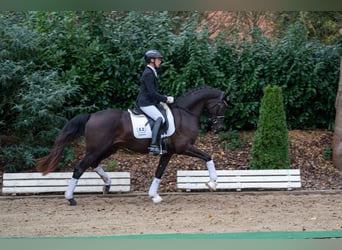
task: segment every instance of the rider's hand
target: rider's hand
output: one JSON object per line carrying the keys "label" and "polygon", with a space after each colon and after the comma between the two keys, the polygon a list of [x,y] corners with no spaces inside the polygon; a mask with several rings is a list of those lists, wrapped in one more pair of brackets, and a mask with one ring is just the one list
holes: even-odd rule
{"label": "rider's hand", "polygon": [[174,97],[170,96],[167,97],[167,102],[168,104],[172,104],[174,101]]}

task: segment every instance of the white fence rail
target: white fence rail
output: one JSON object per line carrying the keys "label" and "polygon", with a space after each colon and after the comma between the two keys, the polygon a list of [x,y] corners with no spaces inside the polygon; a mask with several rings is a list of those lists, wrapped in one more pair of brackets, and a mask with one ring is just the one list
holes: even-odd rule
{"label": "white fence rail", "polygon": [[[280,169],[278,170],[217,170],[218,180],[217,189],[233,189],[240,191],[243,189],[285,189],[289,190],[301,188],[300,169]],[[204,170],[189,170],[187,171],[177,171],[177,188],[183,190],[189,191],[194,190],[208,189],[205,184],[209,180],[208,171]]]}
{"label": "white fence rail", "polygon": [[[2,193],[5,194],[41,193],[56,192],[65,192],[73,173],[71,172],[54,172],[44,176],[40,173],[4,173],[3,178]],[[82,193],[102,192],[104,183],[97,173],[93,172],[85,172],[80,179],[75,190],[76,193]],[[107,172],[111,179],[112,180],[110,192],[130,192],[130,172]]]}

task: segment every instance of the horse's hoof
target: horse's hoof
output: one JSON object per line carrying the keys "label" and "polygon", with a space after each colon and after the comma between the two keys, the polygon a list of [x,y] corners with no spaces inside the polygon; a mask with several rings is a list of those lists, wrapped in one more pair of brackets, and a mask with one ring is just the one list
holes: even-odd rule
{"label": "horse's hoof", "polygon": [[156,204],[161,202],[162,200],[162,199],[159,195],[158,193],[157,195],[155,195],[152,199],[152,201]]}
{"label": "horse's hoof", "polygon": [[76,206],[77,205],[77,201],[76,203],[75,199],[71,198],[73,199],[68,199],[70,207],[71,206]]}
{"label": "horse's hoof", "polygon": [[210,191],[216,191],[217,186],[217,182],[212,180],[211,180],[208,182],[204,184],[207,186]]}
{"label": "horse's hoof", "polygon": [[103,186],[103,195],[108,194],[111,186],[110,185],[107,185]]}

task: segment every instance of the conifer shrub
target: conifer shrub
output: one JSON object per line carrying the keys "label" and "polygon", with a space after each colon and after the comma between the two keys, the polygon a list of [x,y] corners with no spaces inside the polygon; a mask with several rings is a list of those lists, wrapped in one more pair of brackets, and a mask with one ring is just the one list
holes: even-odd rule
{"label": "conifer shrub", "polygon": [[282,91],[281,87],[268,85],[263,89],[264,95],[261,101],[260,114],[255,135],[252,146],[250,166],[251,169],[288,169],[290,165],[288,143],[288,131],[286,123],[286,117],[284,109]]}

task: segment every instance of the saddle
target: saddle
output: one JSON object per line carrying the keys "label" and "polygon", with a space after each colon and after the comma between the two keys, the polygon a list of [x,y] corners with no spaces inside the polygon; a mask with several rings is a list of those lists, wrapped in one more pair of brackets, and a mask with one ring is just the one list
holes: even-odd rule
{"label": "saddle", "polygon": [[[149,117],[136,105],[134,107],[128,110],[132,123],[133,131],[135,138],[140,139],[152,138],[152,129],[155,123],[153,119]],[[161,112],[166,122],[161,126],[161,138],[170,137],[175,131],[175,127],[173,115],[168,105],[164,103],[160,103],[157,107]]]}
{"label": "saddle", "polygon": [[[165,134],[169,126],[168,118],[167,116],[165,107],[161,103],[157,105],[156,106],[159,111],[160,111],[164,118],[165,122],[166,123],[162,124],[161,128],[160,130],[161,134]],[[151,128],[152,129],[154,125],[155,121],[140,109],[140,108],[136,103],[133,108],[129,110],[135,115],[141,115],[146,116],[146,117]],[[169,107],[165,104],[167,108]]]}

